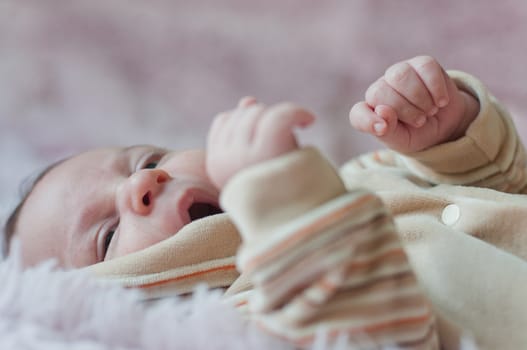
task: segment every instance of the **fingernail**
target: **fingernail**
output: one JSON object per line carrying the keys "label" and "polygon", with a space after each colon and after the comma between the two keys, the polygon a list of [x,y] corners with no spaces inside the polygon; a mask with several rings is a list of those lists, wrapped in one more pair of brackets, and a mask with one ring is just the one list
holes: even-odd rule
{"label": "fingernail", "polygon": [[432,116],[436,114],[439,110],[440,109],[434,106],[432,110],[429,112],[429,116]]}
{"label": "fingernail", "polygon": [[386,128],[386,123],[384,122],[378,122],[374,124],[373,127],[375,131],[376,135],[380,136],[384,135]]}
{"label": "fingernail", "polygon": [[445,107],[448,103],[448,99],[446,98],[440,98],[438,102],[438,107],[440,108]]}
{"label": "fingernail", "polygon": [[427,120],[426,116],[421,116],[417,118],[415,122],[416,127],[420,127],[424,125],[426,122],[426,118]]}

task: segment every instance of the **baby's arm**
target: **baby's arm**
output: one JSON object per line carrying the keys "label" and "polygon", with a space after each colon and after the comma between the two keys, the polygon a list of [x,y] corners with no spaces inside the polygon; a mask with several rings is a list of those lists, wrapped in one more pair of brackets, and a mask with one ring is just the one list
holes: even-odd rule
{"label": "baby's arm", "polygon": [[[366,101],[357,103],[350,112],[350,120],[355,128],[375,135],[395,152],[386,151],[369,156],[362,156],[358,162],[349,163],[346,167],[349,173],[365,168],[381,166],[395,166],[404,168],[410,174],[433,184],[443,183],[481,187],[514,193],[527,193],[527,171],[524,147],[517,133],[512,119],[507,111],[477,78],[461,71],[451,71],[447,74],[435,60],[429,57],[417,57],[394,65],[388,69],[386,74],[371,86],[366,93]],[[428,111],[425,123],[418,128],[417,116]],[[438,109],[439,102],[446,94],[449,103]],[[374,131],[377,123],[385,126],[380,133]]]}
{"label": "baby's arm", "polygon": [[462,136],[467,128],[477,115],[479,108],[478,101],[469,94],[458,89],[456,85],[436,60],[428,56],[419,56],[414,58],[394,64],[386,70],[385,74],[372,84],[366,91],[365,100],[354,105],[350,112],[350,119],[352,126],[361,131],[372,134],[392,149],[402,153],[411,153],[423,150],[441,143],[455,140]]}
{"label": "baby's arm", "polygon": [[[280,105],[256,112],[254,101],[243,100],[239,107],[228,115],[220,115],[211,131],[209,139],[209,159],[208,168],[215,183],[222,188],[221,205],[235,224],[244,240],[236,257],[238,269],[253,283],[249,299],[250,315],[265,329],[300,346],[311,346],[319,329],[327,331],[328,341],[333,342],[341,333],[358,347],[363,344],[418,349],[437,349],[433,311],[420,290],[395,230],[392,219],[380,199],[373,194],[362,190],[348,192],[332,165],[313,148],[298,149],[291,130],[294,125],[304,125],[314,118],[303,110],[291,105]],[[273,121],[266,133],[245,132]]]}

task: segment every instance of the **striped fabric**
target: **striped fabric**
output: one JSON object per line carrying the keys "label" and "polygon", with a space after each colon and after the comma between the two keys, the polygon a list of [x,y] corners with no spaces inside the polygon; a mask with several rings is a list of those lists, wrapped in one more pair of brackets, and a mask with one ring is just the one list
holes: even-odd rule
{"label": "striped fabric", "polygon": [[311,346],[319,331],[324,333],[330,342],[347,340],[349,344],[361,348],[380,348],[392,346],[404,349],[437,349],[438,343],[434,314],[428,301],[422,293],[397,234],[393,221],[384,204],[375,194],[365,190],[348,191],[331,165],[313,147],[304,149],[248,169],[230,182],[221,197],[222,206],[229,212],[243,239],[241,248],[237,255],[237,264],[243,276],[252,282],[252,289],[234,303],[247,311],[252,318],[266,330],[301,347]]}
{"label": "striped fabric", "polygon": [[267,244],[252,245],[250,234],[246,234],[243,248],[239,254],[238,263],[243,272],[249,274],[255,287],[249,301],[249,309],[263,328],[300,346],[311,345],[321,326],[331,341],[346,336],[351,344],[362,347],[396,346],[402,349],[434,349],[438,348],[433,314],[427,301],[421,292],[395,231],[393,223],[380,200],[369,192],[357,191],[345,194],[319,207],[282,227],[278,227],[268,234]]}

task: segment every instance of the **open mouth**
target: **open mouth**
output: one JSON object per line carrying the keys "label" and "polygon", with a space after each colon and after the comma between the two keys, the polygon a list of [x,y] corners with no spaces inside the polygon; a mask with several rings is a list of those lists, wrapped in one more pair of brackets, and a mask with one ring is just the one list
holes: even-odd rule
{"label": "open mouth", "polygon": [[213,204],[202,202],[196,202],[191,205],[188,210],[189,216],[191,222],[197,220],[213,215],[219,214],[223,212],[219,207]]}

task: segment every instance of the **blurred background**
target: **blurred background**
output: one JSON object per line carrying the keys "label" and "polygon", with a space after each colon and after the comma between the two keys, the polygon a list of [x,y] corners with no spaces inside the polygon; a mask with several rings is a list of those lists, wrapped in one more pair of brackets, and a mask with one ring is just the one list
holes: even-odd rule
{"label": "blurred background", "polygon": [[365,89],[393,63],[420,54],[434,55],[446,68],[465,70],[479,77],[515,114],[522,133],[527,136],[526,108],[527,56],[527,3],[522,0],[414,0],[277,0],[257,1],[235,0],[84,0],[0,0],[0,165],[0,220],[4,218],[17,201],[19,184],[50,162],[91,147],[148,143],[177,148],[203,147],[209,122],[214,115],[233,106],[241,96],[252,95],[267,103],[291,100],[307,107],[319,116],[315,126],[299,135],[302,142],[318,145],[336,165],[361,152],[380,147],[375,141],[352,130],[347,119],[350,106],[363,98]]}

